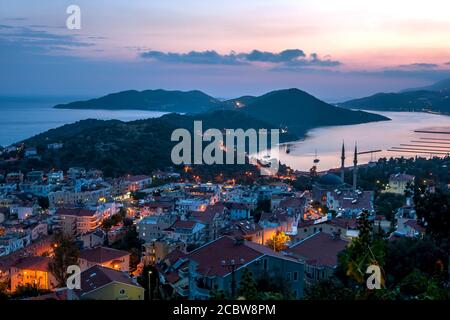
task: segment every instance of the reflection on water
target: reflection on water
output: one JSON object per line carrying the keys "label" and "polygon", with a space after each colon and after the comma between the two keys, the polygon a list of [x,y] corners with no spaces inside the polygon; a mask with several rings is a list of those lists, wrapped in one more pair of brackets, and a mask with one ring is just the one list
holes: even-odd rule
{"label": "reflection on water", "polygon": [[[361,164],[383,157],[410,156],[420,155],[428,157],[432,155],[444,155],[450,151],[450,134],[440,134],[418,133],[414,130],[426,130],[450,132],[450,116],[421,113],[397,112],[377,112],[392,119],[392,121],[387,121],[355,125],[326,127],[310,130],[306,139],[289,144],[289,154],[284,147],[280,148],[280,161],[297,170],[308,171],[312,166],[316,151],[319,159],[318,167],[319,171],[340,167],[340,159],[342,142],[345,141],[346,153],[346,166],[352,166],[353,154],[355,142],[358,146],[358,152],[362,152],[381,149],[381,152],[370,154],[360,154],[357,161]],[[410,149],[424,149],[424,151],[415,152]],[[387,151],[393,148],[403,148],[396,151]],[[425,145],[418,147],[413,147],[416,145]],[[434,143],[426,143],[429,141]]]}
{"label": "reflection on water", "polygon": [[148,118],[159,117],[165,113],[161,112],[138,110],[93,110],[71,109],[55,109],[51,106],[60,102],[32,102],[20,103],[4,102],[0,101],[0,145],[5,146],[33,136],[44,131],[81,120],[86,119],[96,119],[105,120],[116,119],[124,121],[129,121]]}

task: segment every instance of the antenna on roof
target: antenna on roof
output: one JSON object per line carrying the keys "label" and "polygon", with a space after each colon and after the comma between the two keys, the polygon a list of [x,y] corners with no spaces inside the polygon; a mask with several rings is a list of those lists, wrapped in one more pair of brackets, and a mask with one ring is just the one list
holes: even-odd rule
{"label": "antenna on roof", "polygon": [[316,164],[320,162],[320,158],[319,160],[317,154],[317,149],[315,149],[315,156],[313,161],[315,165]]}

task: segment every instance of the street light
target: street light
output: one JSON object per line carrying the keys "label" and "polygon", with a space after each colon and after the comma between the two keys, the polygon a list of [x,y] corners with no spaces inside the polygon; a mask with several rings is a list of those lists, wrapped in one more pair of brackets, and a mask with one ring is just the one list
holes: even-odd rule
{"label": "street light", "polygon": [[149,270],[148,273],[148,278],[149,284],[148,282],[149,288],[149,300],[152,300],[152,295],[151,284],[151,280],[152,270]]}
{"label": "street light", "polygon": [[227,267],[231,272],[232,279],[231,286],[231,296],[233,300],[235,297],[236,285],[235,274],[236,268],[243,265],[245,261],[242,257],[239,261],[240,262],[236,262],[235,259],[232,259],[228,261],[224,260],[222,260],[222,266]]}

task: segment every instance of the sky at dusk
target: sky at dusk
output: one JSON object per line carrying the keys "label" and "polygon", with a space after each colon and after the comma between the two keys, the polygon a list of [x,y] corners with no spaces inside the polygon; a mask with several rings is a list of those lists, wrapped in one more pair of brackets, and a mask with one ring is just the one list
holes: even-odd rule
{"label": "sky at dusk", "polygon": [[[382,91],[393,91],[424,85],[450,77],[450,0],[409,1],[399,0],[360,1],[356,0],[229,0],[225,1],[181,0],[114,0],[58,0],[0,0],[0,95],[88,95],[95,96],[128,89],[198,89],[216,97],[226,98],[249,94],[261,94],[274,89],[297,87],[328,101],[338,101],[367,95]],[[66,29],[67,8],[71,3],[81,7],[81,30]]]}

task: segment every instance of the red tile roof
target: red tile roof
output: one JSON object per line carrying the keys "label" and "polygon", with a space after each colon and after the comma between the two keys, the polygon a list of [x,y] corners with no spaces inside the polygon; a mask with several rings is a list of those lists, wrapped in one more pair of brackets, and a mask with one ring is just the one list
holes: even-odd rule
{"label": "red tile roof", "polygon": [[340,218],[335,218],[326,222],[329,224],[334,225],[338,227],[349,229],[357,229],[358,225],[358,222],[356,218],[346,218],[338,217]]}
{"label": "red tile roof", "polygon": [[239,265],[250,263],[250,262],[267,255],[287,260],[296,261],[295,259],[273,251],[269,248],[249,241],[238,242],[230,236],[223,236],[222,237],[203,246],[189,253],[187,257],[198,264],[197,272],[206,276],[224,276],[231,271],[228,267],[223,265],[223,261],[229,263],[233,260]]}
{"label": "red tile roof", "polygon": [[165,278],[168,282],[173,284],[177,282],[181,279],[177,272],[170,272],[166,274],[165,273]]}
{"label": "red tile roof", "polygon": [[48,250],[52,248],[51,247],[52,242],[50,235],[37,241],[26,247],[16,251],[6,256],[0,257],[0,272],[6,272],[13,266],[19,262],[21,258],[31,256],[39,255]]}
{"label": "red tile roof", "polygon": [[344,249],[349,242],[341,239],[333,239],[331,235],[321,232],[319,232],[305,239],[285,250],[288,253],[305,260],[309,265],[335,267],[338,261],[337,257],[338,253]]}
{"label": "red tile roof", "polygon": [[292,217],[288,215],[286,211],[282,210],[276,210],[278,211],[267,212],[263,212],[260,217],[260,222],[264,222],[264,221],[276,223],[281,223],[285,221],[287,221]]}
{"label": "red tile roof", "polygon": [[244,264],[264,255],[259,252],[247,246],[240,244],[236,244],[235,240],[228,236],[224,236],[195,250],[188,255],[188,258],[198,263],[197,271],[206,276],[224,276],[230,272],[229,267],[223,266],[222,261],[230,262],[232,260],[240,264],[242,259]]}
{"label": "red tile roof", "polygon": [[236,230],[240,230],[242,235],[245,235],[254,234],[258,232],[263,230],[263,228],[258,224],[251,221],[245,220],[243,221],[236,221],[232,223],[232,228]]}
{"label": "red tile roof", "polygon": [[341,208],[345,209],[356,210],[360,209],[371,210],[373,209],[373,205],[372,201],[374,196],[372,191],[364,191],[360,194],[356,193],[352,191],[337,193],[333,191],[331,195],[334,199],[338,201]]}
{"label": "red tile roof", "polygon": [[416,231],[421,233],[425,232],[425,228],[422,226],[418,224],[417,220],[413,219],[409,219],[411,220],[407,220],[404,224],[408,226]]}
{"label": "red tile roof", "polygon": [[239,202],[228,202],[227,205],[230,210],[250,210],[250,206],[248,204]]}
{"label": "red tile roof", "polygon": [[175,250],[169,253],[164,259],[170,262],[170,264],[174,264],[177,260],[181,258],[185,258],[187,254],[178,249],[175,249]]}
{"label": "red tile roof", "polygon": [[80,253],[80,258],[91,262],[100,263],[104,263],[113,260],[120,259],[124,257],[131,255],[129,252],[105,247],[97,247],[97,248],[82,250]]}
{"label": "red tile roof", "polygon": [[82,216],[93,216],[97,213],[96,212],[95,210],[84,209],[78,208],[58,208],[56,212],[57,215],[77,216],[81,217]]}
{"label": "red tile roof", "polygon": [[207,213],[215,213],[213,214],[222,213],[226,208],[226,206],[222,203],[217,203],[213,205],[208,205],[205,211]]}
{"label": "red tile roof", "polygon": [[52,261],[52,259],[48,257],[34,256],[30,257],[26,257],[21,259],[16,263],[14,267],[15,267],[22,270],[34,270],[48,272],[49,270],[48,264]]}
{"label": "red tile roof", "polygon": [[392,174],[389,179],[391,180],[389,181],[399,181],[410,182],[414,181],[415,177],[416,176],[405,174]]}
{"label": "red tile roof", "polygon": [[204,212],[198,211],[191,212],[191,216],[193,220],[206,224],[212,223],[216,215],[223,213],[226,208],[223,204],[217,204],[213,205],[208,205],[205,211]]}
{"label": "red tile roof", "polygon": [[142,181],[144,180],[151,179],[151,177],[150,176],[142,175],[137,175],[135,176],[127,176],[125,179],[125,181],[133,183]]}
{"label": "red tile roof", "polygon": [[108,268],[95,265],[81,273],[81,289],[75,289],[74,292],[80,297],[85,294],[89,293],[99,288],[111,283],[116,282],[134,286],[139,287],[141,286],[134,282],[129,275],[123,272]]}
{"label": "red tile roof", "polygon": [[177,220],[172,226],[172,228],[177,229],[191,229],[195,226],[197,222],[189,220]]}
{"label": "red tile roof", "polygon": [[159,209],[157,208],[168,209],[173,208],[174,206],[173,202],[153,202],[146,204],[142,205],[142,207],[147,207],[150,209]]}
{"label": "red tile roof", "polygon": [[283,199],[280,203],[279,206],[284,208],[285,207],[301,207],[305,205],[305,201],[307,201],[303,198],[290,197],[290,198]]}
{"label": "red tile roof", "polygon": [[24,299],[25,300],[39,301],[46,300],[67,300],[67,289],[65,288],[63,289],[58,289],[57,291],[45,294],[39,295],[41,296],[32,297]]}

